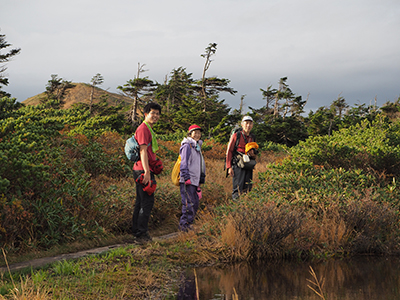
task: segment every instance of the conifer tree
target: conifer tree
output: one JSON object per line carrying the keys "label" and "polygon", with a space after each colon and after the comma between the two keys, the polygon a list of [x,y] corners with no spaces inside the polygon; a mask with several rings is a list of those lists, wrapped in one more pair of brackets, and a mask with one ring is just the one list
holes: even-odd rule
{"label": "conifer tree", "polygon": [[400,97],[394,102],[387,101],[381,108],[382,112],[390,119],[398,119],[400,115]]}
{"label": "conifer tree", "polygon": [[147,78],[149,77],[140,78],[140,74],[148,70],[143,69],[145,65],[141,65],[138,62],[138,67],[137,74],[134,78],[127,81],[127,83],[122,86],[118,86],[117,89],[121,90],[125,95],[133,99],[133,103],[132,108],[130,112],[130,122],[135,126],[138,122],[138,108],[139,102],[145,102],[145,100],[140,98],[147,96],[151,96],[156,86],[156,84],[151,80]]}
{"label": "conifer tree", "polygon": [[[9,83],[8,78],[5,77],[4,73],[7,69],[7,68],[4,63],[8,62],[11,58],[20,53],[21,49],[19,48],[15,48],[3,54],[0,51],[0,98],[6,96],[10,97],[11,95],[2,90],[2,86],[7,86]],[[11,46],[5,39],[7,37],[3,34],[0,34],[0,50],[7,48]]]}
{"label": "conifer tree", "polygon": [[260,89],[264,100],[266,100],[266,105],[260,108],[256,108],[250,107],[254,121],[254,132],[258,138],[288,145],[293,145],[298,143],[298,141],[303,140],[308,136],[306,129],[303,125],[304,121],[301,115],[304,111],[304,107],[307,101],[302,100],[302,96],[296,96],[287,83],[287,77],[282,77],[279,81],[279,85],[278,89],[274,89],[270,84],[266,90]]}
{"label": "conifer tree", "polygon": [[[181,124],[175,124],[176,120],[175,113],[181,109],[184,104],[185,100],[189,97],[193,98],[194,94],[194,81],[191,73],[187,73],[185,68],[180,67],[171,71],[170,78],[166,77],[164,84],[159,84],[153,93],[155,100],[166,109],[164,109],[157,126],[157,130],[161,132],[172,132],[181,127]],[[193,99],[191,100],[195,101],[197,100]]]}
{"label": "conifer tree", "polygon": [[319,107],[316,112],[310,111],[310,112],[306,121],[306,127],[309,135],[313,136],[320,135],[330,135],[332,131],[337,129],[338,127],[336,122],[334,113],[331,108]]}
{"label": "conifer tree", "polygon": [[99,73],[96,74],[96,75],[92,77],[91,82],[91,87],[90,102],[89,109],[90,113],[92,113],[92,109],[94,93],[94,90],[97,85],[101,85],[102,84],[104,80],[103,76]]}
{"label": "conifer tree", "polygon": [[338,100],[333,101],[333,102],[331,105],[331,107],[335,113],[336,115],[336,112],[339,117],[339,119],[341,119],[344,112],[349,106],[346,102],[344,97],[343,97],[339,95],[337,99]]}
{"label": "conifer tree", "polygon": [[262,93],[263,99],[266,100],[265,111],[266,114],[273,114],[274,112],[272,105],[275,101],[276,100],[276,96],[277,90],[272,88],[272,84],[267,87],[267,90],[260,89],[260,90]]}
{"label": "conifer tree", "polygon": [[41,100],[42,103],[45,103],[50,106],[58,108],[62,106],[63,104],[63,100],[66,94],[66,91],[74,86],[71,82],[71,81],[64,80],[61,78],[59,78],[57,74],[52,74],[50,79],[47,84],[45,93],[47,97]]}

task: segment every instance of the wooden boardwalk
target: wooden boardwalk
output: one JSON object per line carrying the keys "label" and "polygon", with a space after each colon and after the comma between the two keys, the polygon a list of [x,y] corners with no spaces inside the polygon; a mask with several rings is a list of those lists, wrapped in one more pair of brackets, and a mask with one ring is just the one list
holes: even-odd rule
{"label": "wooden boardwalk", "polygon": [[[75,259],[91,255],[97,255],[111,250],[117,248],[130,245],[132,245],[128,243],[123,244],[118,244],[102,247],[81,251],[74,253],[63,254],[51,257],[40,258],[24,262],[17,263],[9,265],[9,268],[5,267],[0,267],[0,274],[8,272],[9,269],[11,272],[21,270],[26,268],[30,268],[34,269],[59,261],[71,259]],[[153,237],[153,241],[161,241],[176,237],[177,237],[179,233],[173,233],[158,237]]]}

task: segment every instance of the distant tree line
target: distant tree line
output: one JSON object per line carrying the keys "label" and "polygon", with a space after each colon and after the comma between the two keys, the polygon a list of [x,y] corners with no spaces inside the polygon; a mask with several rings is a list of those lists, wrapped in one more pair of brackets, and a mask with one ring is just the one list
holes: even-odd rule
{"label": "distant tree line", "polygon": [[[156,82],[141,74],[147,71],[144,64],[139,63],[136,76],[116,88],[123,94],[132,99],[132,106],[128,107],[121,104],[111,108],[104,96],[99,104],[94,104],[94,88],[103,83],[104,77],[98,72],[91,80],[91,92],[89,104],[79,104],[88,110],[92,116],[118,113],[120,118],[124,120],[123,132],[133,133],[142,120],[142,107],[149,102],[154,101],[158,102],[163,108],[161,119],[155,126],[156,133],[168,134],[186,130],[193,123],[200,125],[204,130],[206,137],[211,137],[221,142],[227,142],[233,128],[239,124],[243,114],[243,101],[245,94],[241,98],[242,102],[239,109],[231,109],[220,96],[224,92],[234,95],[238,92],[230,86],[230,79],[215,77],[206,77],[217,48],[217,43],[210,43],[201,56],[205,59],[201,78],[196,79],[182,66],[171,71],[165,78],[163,83]],[[389,122],[397,119],[400,109],[400,97],[394,103],[388,102],[380,109],[376,105],[368,105],[362,104],[351,107],[347,104],[345,98],[339,95],[328,107],[322,106],[315,111],[310,111],[308,116],[303,116],[307,101],[292,91],[287,83],[288,77],[281,77],[278,82],[278,87],[269,86],[265,89],[260,88],[261,96],[266,104],[259,108],[249,107],[249,113],[255,121],[254,132],[260,141],[270,141],[288,146],[296,145],[300,141],[316,135],[331,135],[333,131],[360,123],[364,120],[373,121],[377,115],[383,114]],[[43,104],[53,108],[62,108],[67,90],[74,86],[71,82],[64,80],[53,74],[47,84],[45,93],[46,97],[41,100]],[[1,85],[8,85],[8,80],[2,75],[6,67],[0,67],[0,96],[11,96],[1,91]],[[0,56],[0,63],[7,61],[13,56],[19,53],[20,49],[14,49],[6,54]],[[0,49],[11,46],[5,40],[5,36],[0,34]]]}

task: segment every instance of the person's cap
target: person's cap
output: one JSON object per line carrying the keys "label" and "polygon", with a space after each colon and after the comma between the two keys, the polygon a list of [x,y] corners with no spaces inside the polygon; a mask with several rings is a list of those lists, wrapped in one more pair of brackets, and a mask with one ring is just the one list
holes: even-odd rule
{"label": "person's cap", "polygon": [[190,126],[188,130],[188,133],[190,133],[195,130],[199,130],[202,131],[201,127],[195,124],[194,124]]}
{"label": "person's cap", "polygon": [[246,121],[250,121],[253,122],[253,120],[251,116],[244,116],[242,120],[242,122]]}

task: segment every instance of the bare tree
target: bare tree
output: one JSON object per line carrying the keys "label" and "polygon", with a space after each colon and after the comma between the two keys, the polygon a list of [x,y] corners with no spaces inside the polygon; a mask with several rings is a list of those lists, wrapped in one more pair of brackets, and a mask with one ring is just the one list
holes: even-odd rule
{"label": "bare tree", "polygon": [[203,54],[200,55],[206,59],[201,80],[197,82],[198,86],[197,89],[203,102],[203,111],[205,112],[207,108],[207,104],[212,99],[210,98],[217,99],[220,92],[227,92],[234,96],[238,92],[229,86],[230,80],[222,78],[214,77],[206,77],[206,73],[209,68],[212,61],[211,58],[216,52],[217,43],[210,43],[208,47],[205,50],[207,51]]}
{"label": "bare tree", "polygon": [[239,109],[240,115],[243,115],[244,113],[244,99],[246,96],[247,95],[242,95],[241,97],[241,101]]}
{"label": "bare tree", "polygon": [[209,68],[212,61],[211,58],[211,56],[215,54],[217,49],[217,44],[215,43],[210,43],[208,47],[205,50],[207,51],[203,54],[201,54],[202,57],[206,59],[205,62],[202,75],[202,82],[201,80],[202,86],[202,95],[205,101],[206,97],[206,92],[205,88],[206,76],[205,78],[206,72]]}

